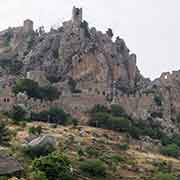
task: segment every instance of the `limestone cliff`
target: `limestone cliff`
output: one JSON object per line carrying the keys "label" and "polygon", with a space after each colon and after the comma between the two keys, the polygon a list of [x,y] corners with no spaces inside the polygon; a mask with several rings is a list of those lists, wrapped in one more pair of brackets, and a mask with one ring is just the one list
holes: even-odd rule
{"label": "limestone cliff", "polygon": [[[94,28],[90,28],[87,22],[83,20],[83,10],[74,7],[71,20],[64,22],[62,26],[57,29],[52,29],[47,33],[44,32],[42,26],[39,30],[33,31],[33,22],[29,20],[24,21],[23,27],[11,28],[0,33],[0,75],[2,80],[11,75],[15,79],[25,77],[28,73],[28,77],[39,82],[40,85],[51,83],[58,88],[62,95],[61,99],[56,104],[75,110],[81,111],[81,106],[90,106],[94,104],[117,103],[124,107],[129,116],[136,120],[143,120],[147,122],[153,121],[157,123],[168,132],[177,131],[178,127],[176,125],[177,117],[180,111],[180,102],[179,95],[180,85],[179,80],[180,72],[174,72],[171,74],[163,74],[162,77],[152,82],[141,75],[136,65],[136,55],[130,52],[124,40],[118,37],[113,42],[113,32],[109,28],[105,34],[99,31]],[[75,92],[78,96],[71,98]],[[98,102],[94,99],[101,99]]]}

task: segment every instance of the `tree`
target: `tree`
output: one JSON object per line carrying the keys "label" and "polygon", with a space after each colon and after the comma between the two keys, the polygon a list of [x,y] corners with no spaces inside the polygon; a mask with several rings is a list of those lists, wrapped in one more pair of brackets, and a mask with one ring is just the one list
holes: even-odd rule
{"label": "tree", "polygon": [[38,92],[39,90],[39,97],[40,99],[49,100],[51,101],[57,99],[59,97],[59,93],[57,89],[57,88],[54,87],[49,85],[50,86],[40,87],[39,88]]}
{"label": "tree", "polygon": [[9,145],[10,137],[10,133],[8,128],[7,128],[5,123],[0,123],[0,144],[1,146],[5,146]]}
{"label": "tree", "polygon": [[106,168],[104,163],[100,160],[96,160],[90,159],[92,160],[86,160],[82,162],[81,161],[80,168],[82,172],[83,170],[83,172],[88,174],[92,176],[103,176],[103,178],[106,174]]}
{"label": "tree", "polygon": [[152,179],[153,180],[177,180],[177,178],[173,175],[169,173],[164,173],[160,172],[156,174],[155,174]]}
{"label": "tree", "polygon": [[43,157],[43,156],[39,158],[34,160],[32,163],[33,172],[34,171],[40,171],[44,173],[48,180],[56,180],[60,179],[67,180],[73,180],[73,177],[71,173],[70,162],[68,158],[65,155],[57,153],[52,153],[48,155]]}
{"label": "tree", "polygon": [[35,171],[31,173],[31,175],[30,180],[48,180],[44,172],[39,171]]}
{"label": "tree", "polygon": [[124,110],[120,105],[114,104],[112,105],[111,106],[111,114],[114,116],[127,116]]}
{"label": "tree", "polygon": [[180,147],[178,145],[174,144],[170,144],[166,146],[163,146],[161,149],[161,153],[164,155],[171,156],[176,158],[180,156]]}
{"label": "tree", "polygon": [[126,132],[129,131],[130,126],[131,124],[128,118],[120,117],[111,117],[109,120],[109,126],[112,127],[110,128],[114,130]]}
{"label": "tree", "polygon": [[13,89],[13,91],[16,95],[17,94],[20,92],[24,93],[25,91],[29,97],[33,97],[33,98],[45,100],[49,100],[51,101],[57,99],[59,97],[59,93],[56,87],[54,87],[50,85],[44,87],[40,87],[38,83],[32,80],[28,79],[22,79],[17,81]]}
{"label": "tree", "polygon": [[63,109],[57,108],[50,108],[48,113],[50,118],[50,121],[51,123],[55,123],[59,124],[66,125],[66,124],[68,120],[68,116],[64,111]]}
{"label": "tree", "polygon": [[18,94],[20,92],[24,93],[25,91],[29,97],[35,97],[35,98],[39,97],[39,90],[38,83],[32,80],[28,79],[22,79],[18,80],[13,88],[13,92],[16,94]]}
{"label": "tree", "polygon": [[21,107],[22,106],[16,105],[14,106],[13,107],[13,108],[10,114],[11,118],[17,122],[22,121],[23,121],[27,118],[26,117],[27,112]]}
{"label": "tree", "polygon": [[104,112],[104,113],[109,112],[109,111],[107,107],[103,105],[98,104],[96,105],[92,108],[91,113],[95,113]]}
{"label": "tree", "polygon": [[157,94],[154,98],[154,100],[157,106],[162,106],[162,97],[158,95]]}
{"label": "tree", "polygon": [[107,128],[108,120],[110,116],[108,113],[102,112],[95,112],[97,113],[93,113],[91,116],[89,123],[89,125],[96,127]]}

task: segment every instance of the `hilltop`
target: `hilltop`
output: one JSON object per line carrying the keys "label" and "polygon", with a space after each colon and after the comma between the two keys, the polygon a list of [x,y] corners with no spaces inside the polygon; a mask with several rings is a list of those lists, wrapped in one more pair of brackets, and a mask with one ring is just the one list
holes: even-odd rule
{"label": "hilltop", "polygon": [[[137,66],[137,56],[129,50],[124,40],[120,37],[113,38],[113,30],[110,28],[104,33],[89,25],[83,18],[83,9],[74,7],[71,19],[63,23],[61,27],[45,32],[43,26],[35,31],[33,21],[29,19],[25,20],[22,26],[10,28],[0,32],[0,112],[3,116],[0,128],[0,142],[3,152],[7,152],[7,157],[0,157],[1,162],[13,162],[11,170],[1,175],[10,175],[25,172],[24,177],[34,180],[41,180],[33,177],[38,176],[54,180],[45,170],[37,167],[38,162],[48,158],[57,160],[66,170],[67,178],[71,178],[72,168],[77,170],[76,179],[97,179],[96,174],[101,173],[101,178],[112,179],[153,179],[162,176],[178,177],[180,150],[180,144],[179,140],[180,134],[180,71],[174,71],[170,73],[164,73],[158,78],[153,81],[143,76]],[[5,167],[0,165],[0,172],[7,168],[5,163]],[[178,159],[172,159],[163,155],[171,156]],[[90,176],[85,173],[90,170]],[[88,165],[89,159],[92,167]],[[97,165],[97,170],[92,168]],[[12,138],[8,133],[13,134]],[[67,157],[61,154],[66,153]],[[40,155],[44,155],[41,160]],[[81,165],[81,161],[86,164]],[[60,147],[57,145],[61,142]],[[58,178],[62,177],[61,173]],[[55,151],[57,154],[51,153]],[[97,157],[98,161],[94,161]]]}

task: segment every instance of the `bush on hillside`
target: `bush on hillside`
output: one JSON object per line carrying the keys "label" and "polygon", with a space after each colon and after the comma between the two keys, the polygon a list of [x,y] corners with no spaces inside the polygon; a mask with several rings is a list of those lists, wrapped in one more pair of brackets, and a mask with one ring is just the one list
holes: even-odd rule
{"label": "bush on hillside", "polygon": [[177,178],[173,175],[169,173],[165,173],[159,172],[156,174],[155,174],[151,180],[177,180]]}
{"label": "bush on hillside", "polygon": [[33,126],[28,129],[29,134],[38,135],[40,135],[42,132],[42,127],[40,126],[34,127],[36,126]]}
{"label": "bush on hillside", "polygon": [[163,155],[170,156],[177,158],[180,156],[180,147],[178,145],[174,144],[170,144],[165,146],[164,145],[161,149],[161,152]]}
{"label": "bush on hillside", "polygon": [[110,117],[108,121],[108,122],[107,126],[111,128],[110,129],[122,132],[125,132],[129,131],[131,124],[130,120],[128,118],[122,117]]}
{"label": "bush on hillside", "polygon": [[35,171],[31,173],[30,179],[33,180],[48,180],[44,172],[40,171]]}
{"label": "bush on hillside", "polygon": [[28,79],[22,79],[18,80],[13,88],[13,92],[16,94],[20,93],[19,92],[23,93],[26,92],[28,96],[34,98],[44,100],[49,100],[51,101],[56,99],[59,98],[59,94],[58,89],[50,85],[44,87],[40,87],[38,83],[32,80]]}
{"label": "bush on hillside", "polygon": [[82,162],[81,161],[80,167],[81,171],[95,177],[100,176],[104,177],[106,174],[106,167],[104,163],[100,160],[95,160],[91,159],[93,160],[86,160]]}
{"label": "bush on hillside", "polygon": [[126,112],[124,110],[120,105],[114,104],[112,105],[111,106],[111,112],[112,116],[118,116],[116,117],[123,116],[127,116]]}
{"label": "bush on hillside", "polygon": [[48,180],[55,180],[59,179],[68,180],[72,180],[74,179],[71,173],[70,166],[71,165],[69,159],[65,156],[62,154],[54,153],[52,153],[46,156],[35,159],[32,163],[32,167],[33,171],[40,171],[44,173]]}
{"label": "bush on hillside", "polygon": [[[39,113],[32,113],[31,115],[31,119],[37,121],[41,121],[51,123],[59,124],[63,125],[67,125],[69,123],[73,123],[73,120],[72,119],[70,115],[65,112],[64,111],[63,109],[59,108],[51,108],[47,111],[43,111]],[[70,121],[71,119],[72,121]],[[77,123],[76,121],[75,123]]]}
{"label": "bush on hillside", "polygon": [[162,97],[158,95],[156,95],[155,97],[154,95],[154,100],[157,106],[162,106]]}
{"label": "bush on hillside", "polygon": [[91,116],[91,120],[90,118],[89,125],[96,127],[107,128],[109,127],[107,127],[108,121],[108,120],[110,116],[108,113],[104,112],[95,112],[97,113],[93,113]]}
{"label": "bush on hillside", "polygon": [[14,105],[16,106],[13,106],[12,110],[10,112],[10,114],[9,114],[12,119],[17,123],[21,121],[24,121],[26,118],[27,113],[25,109],[18,105]]}
{"label": "bush on hillside", "polygon": [[103,105],[98,104],[96,105],[92,108],[91,113],[108,113],[109,111],[107,107]]}

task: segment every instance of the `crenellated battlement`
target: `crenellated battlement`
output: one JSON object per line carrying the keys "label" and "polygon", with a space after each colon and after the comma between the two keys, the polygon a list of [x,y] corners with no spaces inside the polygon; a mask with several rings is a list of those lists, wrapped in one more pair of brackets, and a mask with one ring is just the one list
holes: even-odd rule
{"label": "crenellated battlement", "polygon": [[74,24],[80,25],[82,21],[83,17],[83,12],[82,8],[76,8],[74,5],[72,13],[72,20]]}

